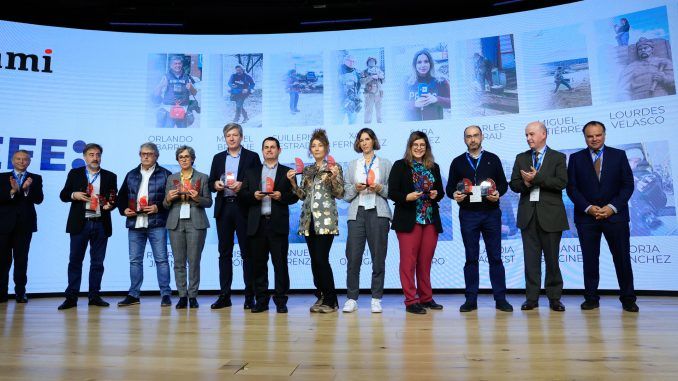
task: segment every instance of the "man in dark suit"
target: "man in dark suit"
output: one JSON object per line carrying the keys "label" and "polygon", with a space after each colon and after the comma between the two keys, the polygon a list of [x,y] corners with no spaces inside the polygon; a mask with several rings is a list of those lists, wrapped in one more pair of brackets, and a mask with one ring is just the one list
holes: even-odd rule
{"label": "man in dark suit", "polygon": [[95,143],[89,143],[84,148],[83,155],[86,166],[72,169],[68,174],[66,182],[60,193],[60,200],[71,203],[67,223],[66,232],[70,234],[70,252],[68,270],[68,286],[65,292],[66,299],[57,309],[62,310],[76,307],[81,284],[82,266],[88,244],[90,245],[89,299],[89,305],[105,307],[110,305],[99,296],[104,268],[104,260],[108,238],[112,235],[111,214],[117,193],[117,178],[115,174],[100,167],[102,147]]}
{"label": "man in dark suit", "polygon": [[212,310],[231,306],[231,287],[233,275],[233,265],[234,231],[237,235],[242,260],[243,276],[245,287],[245,298],[244,309],[250,309],[254,304],[254,296],[252,282],[252,267],[249,255],[249,244],[247,234],[247,216],[248,204],[240,194],[245,171],[251,168],[260,168],[261,162],[258,154],[242,147],[243,134],[242,127],[236,123],[228,123],[223,130],[228,149],[215,155],[212,162],[209,179],[209,187],[212,192],[217,192],[214,213],[218,233],[220,294],[217,300],[211,305]]}
{"label": "man in dark suit", "polygon": [[509,185],[513,191],[520,194],[517,219],[517,225],[521,230],[523,246],[526,284],[526,300],[521,307],[522,311],[537,308],[541,284],[541,259],[543,251],[546,274],[544,284],[551,309],[555,311],[564,311],[565,307],[560,300],[563,286],[563,282],[559,266],[559,254],[562,231],[569,229],[561,192],[567,184],[566,158],[564,154],[548,147],[546,143],[547,131],[543,123],[536,121],[528,124],[525,130],[526,139],[530,149],[516,156]]}
{"label": "man in dark suit", "polygon": [[582,251],[585,289],[585,300],[581,305],[581,310],[591,310],[599,307],[599,297],[597,293],[599,282],[599,265],[601,234],[605,236],[613,259],[620,289],[620,299],[623,309],[630,312],[639,312],[634,290],[632,266],[630,257],[629,200],[634,190],[634,177],[625,152],[605,145],[605,127],[602,122],[590,121],[583,128],[587,148],[572,154],[569,160],[567,193],[574,204],[574,219]]}
{"label": "man in dark suit", "polygon": [[9,272],[14,258],[14,269],[15,299],[17,303],[27,303],[26,291],[28,256],[33,232],[37,232],[37,218],[35,205],[43,202],[42,176],[27,172],[31,159],[30,153],[25,150],[17,150],[12,157],[13,171],[0,174],[0,224],[0,304],[8,301],[8,292]]}
{"label": "man in dark suit", "polygon": [[249,203],[247,233],[250,239],[251,259],[253,270],[253,283],[256,303],[251,309],[252,314],[268,310],[270,297],[268,291],[268,256],[270,252],[275,274],[275,292],[273,299],[278,313],[287,313],[287,295],[290,285],[287,261],[289,243],[288,239],[289,231],[289,205],[296,203],[298,199],[287,176],[287,172],[292,169],[279,163],[278,160],[281,150],[278,139],[269,136],[262,142],[262,152],[264,159],[263,166],[246,170],[240,195]]}

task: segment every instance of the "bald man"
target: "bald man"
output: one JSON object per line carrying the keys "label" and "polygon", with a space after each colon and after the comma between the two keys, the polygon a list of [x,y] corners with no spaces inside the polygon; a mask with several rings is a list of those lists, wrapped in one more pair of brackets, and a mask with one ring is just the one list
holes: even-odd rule
{"label": "bald man", "polygon": [[547,146],[547,131],[543,123],[536,121],[528,124],[525,129],[526,140],[530,149],[516,156],[509,185],[513,191],[520,194],[517,219],[517,225],[521,230],[524,255],[526,290],[526,301],[521,305],[521,310],[531,310],[537,308],[541,285],[541,259],[543,251],[546,274],[544,284],[549,301],[550,308],[555,311],[564,311],[565,307],[560,300],[563,286],[563,282],[559,266],[559,250],[562,231],[570,229],[568,223],[561,193],[566,187],[568,180],[565,155]]}

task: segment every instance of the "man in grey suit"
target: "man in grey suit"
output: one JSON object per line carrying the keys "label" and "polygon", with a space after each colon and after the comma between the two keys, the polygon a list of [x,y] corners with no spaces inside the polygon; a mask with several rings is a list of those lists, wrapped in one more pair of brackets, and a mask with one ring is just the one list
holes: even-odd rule
{"label": "man in grey suit", "polygon": [[551,309],[555,311],[564,311],[565,307],[560,300],[563,282],[559,266],[559,251],[562,231],[569,229],[561,193],[567,184],[566,158],[564,154],[546,146],[547,132],[545,125],[538,121],[527,124],[525,131],[526,140],[531,149],[517,155],[511,175],[510,188],[521,195],[518,208],[517,225],[521,230],[524,255],[526,290],[526,300],[521,307],[522,311],[537,308],[541,284],[541,254],[544,253],[546,275],[544,284]]}

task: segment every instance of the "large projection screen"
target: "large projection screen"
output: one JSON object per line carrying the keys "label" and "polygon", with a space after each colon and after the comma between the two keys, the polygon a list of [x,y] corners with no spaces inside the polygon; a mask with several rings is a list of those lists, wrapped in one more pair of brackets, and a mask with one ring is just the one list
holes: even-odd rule
{"label": "large projection screen", "polygon": [[[402,157],[409,132],[420,129],[429,135],[434,155],[445,177],[452,159],[466,150],[461,131],[470,124],[482,125],[485,149],[500,155],[509,177],[516,154],[527,149],[523,130],[528,121],[543,120],[549,131],[548,146],[568,154],[585,147],[582,127],[588,120],[599,120],[607,125],[607,144],[626,150],[637,185],[631,201],[631,256],[637,290],[678,290],[678,260],[673,252],[678,245],[678,223],[673,183],[678,167],[678,118],[672,50],[678,13],[676,0],[593,0],[527,12],[478,19],[391,28],[295,34],[202,36],[137,34],[76,30],[0,21],[0,169],[10,171],[12,153],[21,148],[33,152],[30,170],[44,177],[45,202],[38,206],[38,232],[33,235],[28,272],[28,292],[62,292],[67,284],[69,237],[64,231],[69,206],[58,199],[67,171],[83,164],[81,152],[85,142],[97,142],[104,147],[102,167],[118,174],[119,187],[126,173],[139,163],[138,150],[141,143],[151,141],[160,147],[159,163],[176,173],[175,149],[184,143],[195,148],[197,169],[208,173],[213,155],[226,148],[221,128],[236,117],[228,79],[240,63],[255,82],[254,91],[243,103],[248,115],[243,146],[259,153],[263,137],[276,136],[282,144],[281,162],[291,164],[297,156],[310,164],[307,148],[311,131],[319,127],[328,130],[332,155],[344,166],[358,155],[352,149],[356,131],[366,126],[375,130],[383,146],[378,155],[394,161]],[[441,234],[432,267],[433,288],[463,288],[464,251],[460,236],[457,204],[447,197],[440,204],[445,233]],[[358,94],[361,108],[351,121],[344,112],[339,68],[346,56],[353,56],[358,72],[366,71],[368,57],[374,57],[383,76],[381,116],[374,110],[368,123],[364,86]],[[191,122],[177,123],[162,117],[172,105],[162,105],[155,91],[177,54],[198,93],[192,100]],[[509,191],[502,199],[502,253],[509,288],[524,288],[522,242],[516,225],[517,195]],[[437,79],[434,87],[441,94],[449,90],[450,103],[428,113],[405,108],[407,100],[423,89],[410,85],[415,54],[424,48],[431,54]],[[122,291],[129,288],[128,240],[123,217],[113,214],[114,232],[108,243],[102,291]],[[571,229],[563,233],[560,261],[566,289],[583,289],[582,256],[572,216],[572,204],[563,192]],[[292,289],[313,289],[309,255],[303,238],[296,234],[300,204],[292,205],[289,262]],[[208,211],[211,223],[201,261],[201,290],[219,290],[217,238],[212,210]],[[330,257],[337,288],[345,288],[346,261],[345,252],[347,202],[338,202],[341,234],[335,239]],[[399,289],[397,235],[390,233],[386,269],[386,288]],[[611,255],[603,242],[600,288],[618,288]],[[144,290],[158,290],[150,247],[146,257]],[[642,37],[651,43],[654,64],[646,65],[637,57],[637,43]],[[241,259],[236,246],[233,290],[243,289]],[[365,252],[361,274],[361,287],[369,288],[371,273],[370,254]],[[298,112],[291,110],[287,83],[291,74],[296,82]],[[486,255],[481,251],[481,287],[490,288]],[[630,25],[625,33],[622,18]],[[87,290],[86,275],[81,290]]]}

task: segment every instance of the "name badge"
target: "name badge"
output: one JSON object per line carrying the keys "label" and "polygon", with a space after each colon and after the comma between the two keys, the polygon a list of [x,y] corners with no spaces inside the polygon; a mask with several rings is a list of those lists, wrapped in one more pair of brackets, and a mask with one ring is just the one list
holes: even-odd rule
{"label": "name badge", "polygon": [[531,189],[530,194],[530,201],[539,201],[540,189],[539,187],[535,187]]}
{"label": "name badge", "polygon": [[472,203],[482,202],[482,198],[480,186],[476,186],[478,185],[472,187],[472,193],[470,196],[469,201]]}
{"label": "name badge", "polygon": [[190,204],[186,203],[182,203],[181,205],[180,212],[180,219],[189,219],[190,217]]}

